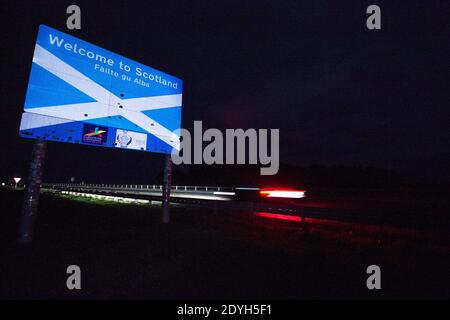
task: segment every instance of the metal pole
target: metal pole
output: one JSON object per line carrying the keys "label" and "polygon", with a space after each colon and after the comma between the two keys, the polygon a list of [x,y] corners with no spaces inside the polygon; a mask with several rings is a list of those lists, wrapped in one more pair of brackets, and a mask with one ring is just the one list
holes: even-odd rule
{"label": "metal pole", "polygon": [[43,140],[35,140],[33,147],[31,162],[29,172],[28,181],[21,214],[18,238],[18,242],[23,244],[30,243],[33,239],[34,226],[36,217],[43,171],[44,169],[45,157],[47,145],[47,141]]}
{"label": "metal pole", "polygon": [[168,224],[170,220],[170,193],[171,189],[172,171],[172,167],[171,156],[166,154],[165,159],[164,178],[164,182],[162,198],[163,198],[162,205],[163,210],[162,221],[163,224]]}

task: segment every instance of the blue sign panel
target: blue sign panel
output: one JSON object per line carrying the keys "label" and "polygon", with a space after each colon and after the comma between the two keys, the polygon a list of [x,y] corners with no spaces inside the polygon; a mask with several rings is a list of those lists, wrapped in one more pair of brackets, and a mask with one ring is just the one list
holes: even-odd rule
{"label": "blue sign panel", "polygon": [[168,153],[177,152],[180,148],[180,139],[182,96],[182,81],[174,77],[41,24],[36,43],[20,131],[22,137],[107,147],[122,148],[152,152]]}

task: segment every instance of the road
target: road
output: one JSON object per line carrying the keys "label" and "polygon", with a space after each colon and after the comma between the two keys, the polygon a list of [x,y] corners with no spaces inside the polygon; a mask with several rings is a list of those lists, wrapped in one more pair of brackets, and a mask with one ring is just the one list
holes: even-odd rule
{"label": "road", "polygon": [[[407,227],[418,229],[450,229],[450,201],[444,196],[438,196],[434,193],[427,194],[423,192],[411,191],[401,193],[397,192],[350,192],[344,193],[312,194],[300,199],[266,199],[259,197],[259,188],[240,188],[201,186],[172,186],[171,194],[172,202],[213,208],[215,210],[241,210],[297,216],[304,222],[308,218],[351,222],[365,224],[388,225]],[[95,184],[68,184],[48,183],[43,184],[43,188],[57,192],[85,193],[130,198],[154,200],[159,201],[162,195],[162,185],[117,185]]]}

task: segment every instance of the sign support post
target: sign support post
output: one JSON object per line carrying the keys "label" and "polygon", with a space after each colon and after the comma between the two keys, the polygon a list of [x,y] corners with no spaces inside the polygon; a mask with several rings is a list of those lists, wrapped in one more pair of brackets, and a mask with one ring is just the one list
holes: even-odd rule
{"label": "sign support post", "polygon": [[18,238],[18,242],[25,244],[32,242],[33,239],[34,227],[37,211],[43,172],[44,168],[46,151],[47,145],[47,141],[38,139],[34,142],[27,186],[21,213]]}
{"label": "sign support post", "polygon": [[168,224],[170,220],[170,194],[171,190],[172,170],[172,165],[171,156],[169,155],[165,155],[164,174],[162,202],[162,207],[163,211],[162,218],[162,223],[164,224]]}

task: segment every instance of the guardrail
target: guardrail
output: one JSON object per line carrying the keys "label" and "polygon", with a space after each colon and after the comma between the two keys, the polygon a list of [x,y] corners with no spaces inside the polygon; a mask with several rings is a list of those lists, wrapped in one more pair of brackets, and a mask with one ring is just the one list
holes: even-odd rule
{"label": "guardrail", "polygon": [[[57,183],[44,183],[41,187],[48,188],[71,188],[90,189],[127,190],[153,190],[155,191],[164,189],[162,185],[140,185],[130,184],[132,185],[124,184],[79,184]],[[171,191],[178,191],[201,192],[235,192],[234,188],[230,187],[206,186],[190,186],[187,185],[183,186],[171,186]]]}

